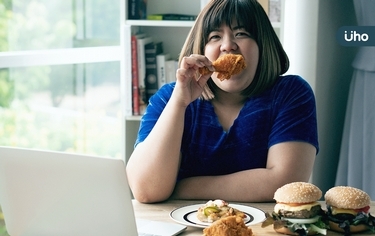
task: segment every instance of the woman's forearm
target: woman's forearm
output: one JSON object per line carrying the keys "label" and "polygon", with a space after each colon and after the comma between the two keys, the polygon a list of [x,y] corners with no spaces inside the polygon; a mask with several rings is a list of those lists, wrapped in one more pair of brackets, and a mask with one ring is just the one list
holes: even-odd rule
{"label": "woman's forearm", "polygon": [[287,183],[298,181],[308,181],[311,174],[316,152],[315,147],[310,144],[301,142],[286,142],[278,144],[272,146],[269,151],[267,166],[265,168],[251,169],[233,173],[232,174],[215,176],[201,176],[184,179],[177,184],[173,197],[181,199],[216,199],[218,198],[229,201],[257,202],[272,201],[274,193],[276,189]]}
{"label": "woman's forearm", "polygon": [[[205,200],[222,199],[228,201],[257,202],[262,201],[271,201],[273,196],[274,191],[279,186],[275,180],[271,181],[272,171],[265,169],[258,169],[248,170],[227,175],[217,176],[201,176],[184,179],[177,184],[173,197],[179,199],[207,199]],[[265,183],[268,183],[266,187]]]}
{"label": "woman's forearm", "polygon": [[129,182],[135,197],[142,202],[153,202],[165,200],[173,191],[176,181],[179,166],[181,142],[182,138],[184,123],[185,107],[180,106],[171,98],[151,132],[143,142],[137,145],[127,164],[127,170]]}

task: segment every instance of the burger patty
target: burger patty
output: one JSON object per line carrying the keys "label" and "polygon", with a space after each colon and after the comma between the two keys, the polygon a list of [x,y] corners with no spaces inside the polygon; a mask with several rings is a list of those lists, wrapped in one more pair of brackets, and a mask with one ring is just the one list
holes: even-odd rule
{"label": "burger patty", "polygon": [[314,217],[319,214],[321,210],[321,206],[319,205],[315,205],[317,206],[313,206],[310,210],[303,209],[305,210],[298,211],[294,211],[280,210],[278,213],[280,216],[288,218],[294,218],[303,219],[310,218]]}
{"label": "burger patty", "polygon": [[329,214],[328,217],[328,218],[334,222],[338,223],[346,221],[351,221],[357,217],[351,214],[340,213],[340,214],[333,215]]}

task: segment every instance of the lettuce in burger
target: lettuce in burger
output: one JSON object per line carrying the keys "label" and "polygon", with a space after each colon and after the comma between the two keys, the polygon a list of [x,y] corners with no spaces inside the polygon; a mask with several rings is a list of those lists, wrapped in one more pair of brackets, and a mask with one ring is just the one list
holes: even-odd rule
{"label": "lettuce in burger", "polygon": [[327,208],[326,214],[328,219],[330,228],[331,230],[344,233],[344,235],[350,235],[351,233],[355,233],[370,230],[375,233],[375,217],[369,213],[371,200],[369,195],[365,192],[359,189],[353,187],[345,186],[337,186],[332,188],[327,191],[324,197],[326,202]]}
{"label": "lettuce in burger", "polygon": [[291,235],[298,235],[302,236],[306,235],[323,234],[325,235],[327,226],[322,217],[324,213],[319,202],[317,202],[322,196],[322,191],[316,186],[310,183],[304,182],[292,182],[281,187],[274,193],[274,198],[276,202],[272,216],[268,215],[267,220],[263,223],[262,227],[265,227],[273,222],[274,230],[279,233]]}

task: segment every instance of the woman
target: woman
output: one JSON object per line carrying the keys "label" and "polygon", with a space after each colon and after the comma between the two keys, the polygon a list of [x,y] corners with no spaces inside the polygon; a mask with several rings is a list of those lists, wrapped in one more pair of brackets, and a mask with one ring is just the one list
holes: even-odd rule
{"label": "woman", "polygon": [[[156,202],[165,200],[172,196],[181,199],[223,199],[229,201],[271,201],[276,188],[293,181],[308,181],[318,148],[315,103],[314,96],[308,84],[298,76],[279,76],[287,71],[289,62],[264,10],[255,0],[212,0],[201,12],[188,36],[180,55],[179,68],[176,73],[176,82],[164,86],[151,99],[142,120],[135,149],[129,160],[127,167],[129,182],[135,198],[141,202]],[[242,54],[248,66],[240,73],[233,76],[228,80],[220,81],[215,72],[203,76],[198,73],[198,69],[205,66],[213,71],[212,64],[221,54]]]}

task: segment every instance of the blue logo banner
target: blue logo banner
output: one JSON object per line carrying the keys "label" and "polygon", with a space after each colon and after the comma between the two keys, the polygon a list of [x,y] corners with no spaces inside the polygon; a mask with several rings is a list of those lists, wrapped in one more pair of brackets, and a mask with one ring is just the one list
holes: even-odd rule
{"label": "blue logo banner", "polygon": [[343,26],[338,29],[336,36],[338,43],[343,46],[353,46],[357,47],[366,46],[375,46],[375,26]]}

